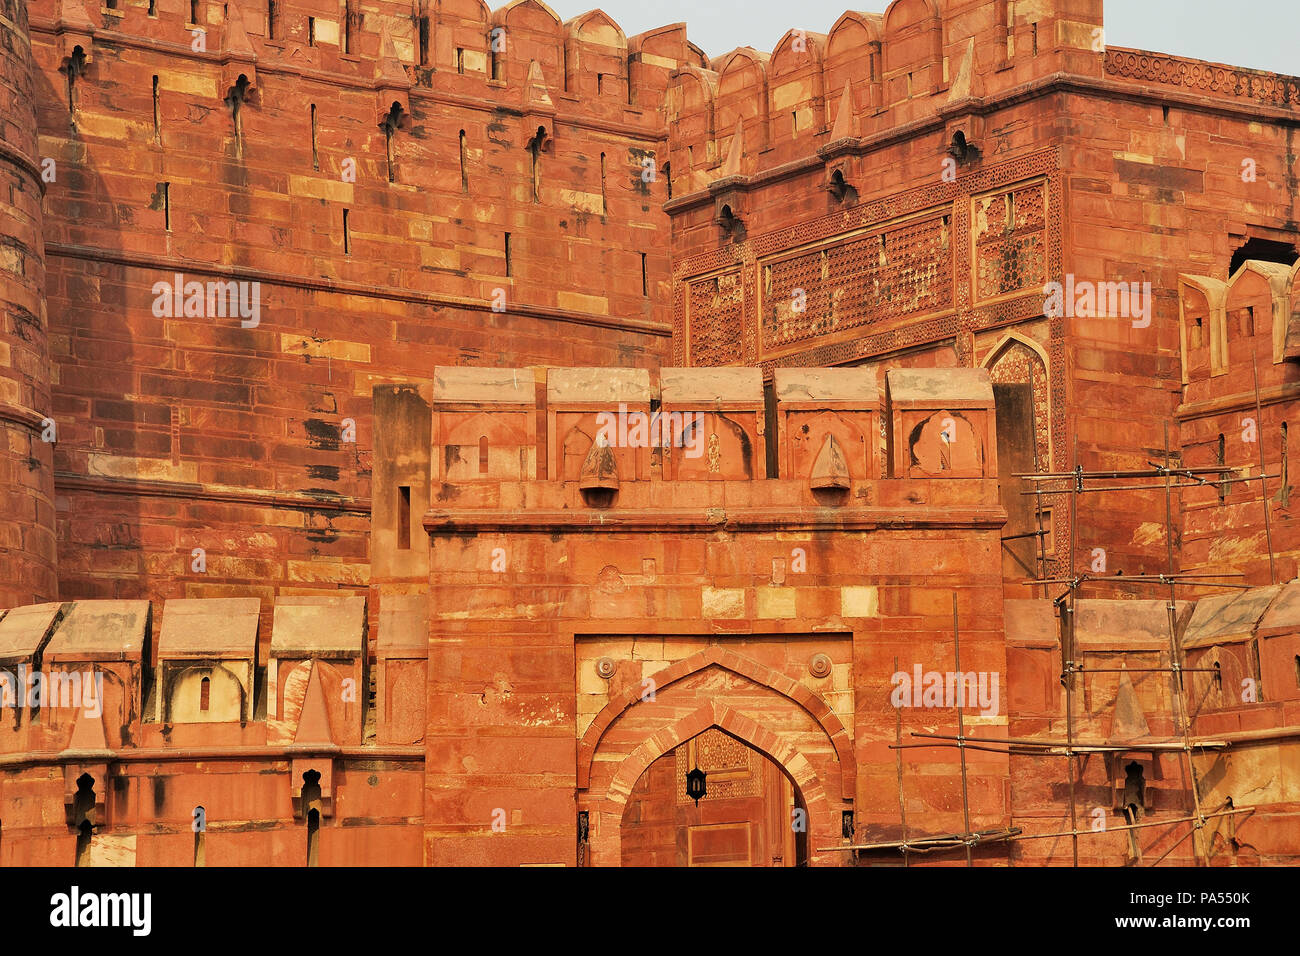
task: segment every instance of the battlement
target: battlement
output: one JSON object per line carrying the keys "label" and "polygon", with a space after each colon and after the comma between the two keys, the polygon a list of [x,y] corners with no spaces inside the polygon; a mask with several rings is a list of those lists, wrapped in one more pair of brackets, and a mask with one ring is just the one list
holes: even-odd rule
{"label": "battlement", "polygon": [[421,506],[429,502],[422,528],[436,535],[466,525],[524,529],[585,522],[652,526],[656,522],[705,526],[725,520],[709,509],[730,508],[731,519],[742,523],[768,509],[830,526],[885,523],[901,508],[919,523],[1000,523],[992,386],[986,369],[890,370],[881,387],[872,368],[780,369],[766,388],[758,368],[662,368],[658,372],[613,368],[493,369],[443,366],[428,386],[375,386],[376,428],[386,436],[375,478],[373,580],[419,580],[428,573],[427,543],[420,530]]}
{"label": "battlement", "polygon": [[545,480],[576,484],[581,490],[618,492],[625,484],[649,481],[723,482],[780,479],[805,481],[811,492],[847,489],[854,482],[901,478],[996,478],[992,388],[987,369],[894,370],[887,373],[882,402],[875,370],[865,368],[779,369],[767,390],[759,368],[662,368],[655,375],[645,370],[580,368],[494,369],[436,368],[432,392],[433,483],[469,486],[481,482]]}
{"label": "battlement", "polygon": [[[491,99],[508,114],[558,108],[618,122],[637,122],[661,104],[671,70],[702,58],[686,41],[684,23],[666,26],[628,38],[616,22],[598,8],[564,22],[542,0],[515,0],[493,11],[479,0],[362,3],[351,0],[308,0],[270,4],[241,0],[221,4],[180,0],[112,0],[102,5],[84,0],[38,0],[32,4],[36,30],[53,32],[66,59],[80,49],[87,63],[94,63],[96,47],[147,46],[221,68],[224,95],[242,79],[257,91],[259,71],[329,80],[343,87],[377,90],[381,113],[414,89]],[[660,121],[652,112],[643,118],[652,128]]]}
{"label": "battlement", "polygon": [[980,105],[991,97],[1059,72],[1098,78],[1102,72],[1103,42],[1101,2],[1016,3],[1009,0],[894,0],[883,15],[846,11],[824,35],[801,29],[787,31],[770,54],[742,47],[714,59],[706,67],[686,66],[673,74],[667,103],[674,196],[684,196],[733,176],[751,176],[820,152],[840,150],[937,117],[973,146],[984,139]]}

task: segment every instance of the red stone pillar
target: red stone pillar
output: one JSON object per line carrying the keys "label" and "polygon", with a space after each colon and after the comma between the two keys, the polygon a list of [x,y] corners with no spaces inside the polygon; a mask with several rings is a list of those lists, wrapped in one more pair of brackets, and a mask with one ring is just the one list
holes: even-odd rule
{"label": "red stone pillar", "polygon": [[25,3],[0,3],[0,350],[0,608],[54,600],[57,596],[53,494],[53,445],[42,439],[42,420],[50,414],[50,363],[45,295],[45,268],[42,229],[42,188],[35,117],[33,73]]}

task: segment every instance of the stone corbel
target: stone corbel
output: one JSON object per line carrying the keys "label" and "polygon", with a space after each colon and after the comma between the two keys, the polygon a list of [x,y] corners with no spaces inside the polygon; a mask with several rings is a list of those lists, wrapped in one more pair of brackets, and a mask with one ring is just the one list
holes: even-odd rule
{"label": "stone corbel", "polygon": [[971,113],[949,119],[945,128],[945,140],[947,154],[953,158],[960,166],[978,161],[981,155],[981,146],[985,137],[985,118],[981,115]]}
{"label": "stone corbel", "polygon": [[408,90],[393,86],[384,86],[379,88],[376,94],[377,126],[383,126],[392,112],[393,106],[397,104],[400,114],[399,129],[408,130],[411,124],[411,116]]}
{"label": "stone corbel", "polygon": [[88,11],[84,0],[63,0],[59,5],[59,18],[55,25],[60,71],[66,71],[74,58],[77,48],[80,48],[84,57],[83,63],[87,65],[92,62],[94,37],[99,27]]}
{"label": "stone corbel", "polygon": [[850,178],[849,160],[847,156],[842,155],[837,158],[826,161],[824,187],[833,197],[838,202],[855,202],[858,193]]}
{"label": "stone corbel", "polygon": [[291,758],[291,798],[295,820],[302,821],[305,816],[302,795],[305,774],[313,770],[320,774],[319,784],[321,793],[321,817],[333,817],[333,776],[334,762],[331,756]]}
{"label": "stone corbel", "polygon": [[738,229],[743,229],[747,215],[745,191],[737,188],[726,188],[714,192],[714,221],[721,228],[734,236]]}
{"label": "stone corbel", "polygon": [[89,763],[71,762],[64,764],[64,797],[66,822],[69,827],[75,829],[80,826],[81,820],[77,818],[75,807],[78,788],[78,780],[84,775],[89,774],[94,781],[95,802],[88,816],[93,827],[98,828],[107,825],[106,797],[108,782],[108,763]]}
{"label": "stone corbel", "polygon": [[412,84],[397,53],[386,22],[381,30],[380,55],[375,68],[377,107],[379,115],[378,124],[382,126],[391,112],[394,104],[398,104],[402,117],[401,128],[409,128],[411,114],[409,100],[409,91]]}
{"label": "stone corbel", "polygon": [[554,121],[556,109],[539,64],[531,60],[523,92],[520,113],[527,144],[531,144],[536,137],[539,128],[545,132],[540,146],[541,151],[549,151],[555,136]]}
{"label": "stone corbel", "polygon": [[230,99],[238,88],[240,77],[244,78],[247,83],[244,93],[244,102],[251,102],[256,91],[258,82],[255,59],[246,59],[242,58],[228,60],[222,64],[222,88],[226,93],[225,99]]}

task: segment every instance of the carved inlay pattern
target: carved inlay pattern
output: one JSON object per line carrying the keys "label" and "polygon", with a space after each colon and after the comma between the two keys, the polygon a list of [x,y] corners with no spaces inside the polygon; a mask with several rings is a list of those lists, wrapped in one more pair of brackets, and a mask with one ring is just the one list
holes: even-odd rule
{"label": "carved inlay pattern", "polygon": [[[676,315],[673,350],[678,362],[696,365],[717,364],[688,353],[687,290],[700,277],[739,269],[744,292],[740,326],[741,354],[729,363],[761,366],[769,377],[773,367],[820,367],[868,362],[884,354],[931,343],[952,341],[964,363],[973,364],[973,351],[961,336],[1041,318],[1043,311],[1042,283],[1063,278],[1059,149],[1051,148],[997,164],[989,158],[953,183],[937,182],[760,234],[751,233],[742,243],[727,242],[698,254],[675,259]],[[950,215],[952,296],[948,311],[912,314],[878,325],[868,321],[838,333],[822,334],[807,328],[775,354],[761,339],[768,302],[763,292],[765,265],[812,255],[820,265],[820,248],[846,245],[907,224],[926,223]],[[1049,319],[1050,421],[1053,468],[1067,468],[1064,319]],[[974,219],[976,202],[1010,194],[1015,209],[1011,236],[982,234]],[[1048,570],[1053,574],[1068,566],[1068,530],[1064,508],[1055,509],[1056,555]],[[1014,244],[1014,268],[997,264],[1002,244]],[[982,275],[977,265],[976,246],[993,248]],[[810,307],[801,319],[813,324],[819,315]],[[988,290],[1019,287],[987,297]]]}
{"label": "carved inlay pattern", "polygon": [[1283,75],[1266,74],[1171,56],[1119,49],[1107,49],[1105,59],[1105,69],[1108,74],[1158,84],[1179,86],[1195,92],[1262,102],[1281,107],[1300,105],[1300,79]]}
{"label": "carved inlay pattern", "polygon": [[951,216],[944,214],[853,237],[839,243],[762,265],[762,305],[761,354],[768,357],[802,341],[894,320],[943,311],[952,307]]}
{"label": "carved inlay pattern", "polygon": [[693,769],[692,745],[699,768],[706,773],[707,794],[702,800],[757,796],[762,795],[762,757],[742,742],[717,729],[711,729],[675,749],[677,788],[677,803],[682,804],[692,802],[686,794],[686,774]]}
{"label": "carved inlay pattern", "polygon": [[1040,290],[1045,282],[1046,262],[1045,215],[1045,187],[1041,182],[975,199],[973,213],[973,231],[975,235],[975,269],[976,301],[984,301],[1028,289]]}
{"label": "carved inlay pattern", "polygon": [[690,360],[692,365],[711,366],[731,364],[740,360],[744,298],[740,272],[736,271],[692,282],[689,286],[688,320],[690,327]]}

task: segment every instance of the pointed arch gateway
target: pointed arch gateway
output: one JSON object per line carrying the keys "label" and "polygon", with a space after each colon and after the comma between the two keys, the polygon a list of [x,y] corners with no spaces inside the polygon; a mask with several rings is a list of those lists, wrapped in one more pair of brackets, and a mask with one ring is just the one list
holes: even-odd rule
{"label": "pointed arch gateway", "polygon": [[817,850],[839,843],[841,835],[839,814],[827,796],[826,789],[808,757],[770,730],[719,701],[712,701],[658,731],[622,760],[609,785],[603,792],[579,800],[580,809],[586,808],[591,814],[589,849],[590,866],[619,866],[622,858],[622,821],[629,797],[641,776],[654,761],[707,731],[716,728],[745,744],[773,763],[794,785],[798,804],[807,811],[809,860],[814,865],[842,865],[841,853],[824,853]]}
{"label": "pointed arch gateway", "polygon": [[840,844],[844,812],[851,812],[857,767],[848,731],[822,698],[800,683],[740,653],[715,645],[674,663],[654,674],[655,693],[646,700],[636,687],[615,695],[587,728],[578,747],[577,808],[588,815],[586,858],[590,865],[618,866],[622,861],[622,823],[629,800],[642,775],[656,760],[714,727],[737,740],[774,764],[794,787],[798,804],[807,812],[809,862],[815,865],[844,865],[843,853],[817,851]]}

